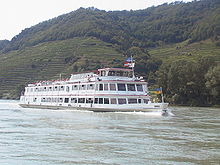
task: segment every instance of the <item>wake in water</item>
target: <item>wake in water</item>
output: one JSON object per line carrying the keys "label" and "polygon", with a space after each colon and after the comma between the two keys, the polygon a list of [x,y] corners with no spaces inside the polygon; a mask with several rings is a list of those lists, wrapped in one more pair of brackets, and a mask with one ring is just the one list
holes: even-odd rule
{"label": "wake in water", "polygon": [[135,112],[114,112],[117,113],[126,114],[135,115],[150,116],[160,117],[165,116],[175,116],[172,112],[168,112],[164,115],[160,112],[137,112],[133,111]]}

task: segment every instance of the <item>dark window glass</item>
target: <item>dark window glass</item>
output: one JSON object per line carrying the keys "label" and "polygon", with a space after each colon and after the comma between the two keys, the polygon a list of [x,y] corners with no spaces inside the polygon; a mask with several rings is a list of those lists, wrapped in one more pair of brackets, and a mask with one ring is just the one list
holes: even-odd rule
{"label": "dark window glass", "polygon": [[98,98],[95,98],[95,102],[93,103],[98,104]]}
{"label": "dark window glass", "polygon": [[104,104],[109,104],[109,98],[104,98]]}
{"label": "dark window glass", "polygon": [[93,102],[92,98],[86,98],[86,103],[93,103]]}
{"label": "dark window glass", "polygon": [[65,98],[64,103],[68,103],[69,102],[69,98]]}
{"label": "dark window glass", "polygon": [[103,104],[103,98],[99,98],[99,104]]}
{"label": "dark window glass", "polygon": [[103,84],[99,84],[99,90],[102,91],[103,91]]}
{"label": "dark window glass", "polygon": [[148,99],[143,99],[144,103],[148,104],[149,99],[148,101]]}
{"label": "dark window glass", "polygon": [[141,99],[138,99],[138,103],[141,103]]}
{"label": "dark window glass", "polygon": [[143,91],[143,87],[142,84],[136,84],[137,88],[137,91]]}
{"label": "dark window glass", "polygon": [[119,98],[118,100],[118,104],[126,104],[126,99],[124,98]]}
{"label": "dark window glass", "polygon": [[119,84],[121,83],[117,84],[118,87],[118,91],[126,91],[126,89],[125,84]]}
{"label": "dark window glass", "polygon": [[128,91],[135,91],[135,84],[127,84]]}
{"label": "dark window glass", "polygon": [[128,100],[128,104],[137,104],[137,99],[129,98]]}

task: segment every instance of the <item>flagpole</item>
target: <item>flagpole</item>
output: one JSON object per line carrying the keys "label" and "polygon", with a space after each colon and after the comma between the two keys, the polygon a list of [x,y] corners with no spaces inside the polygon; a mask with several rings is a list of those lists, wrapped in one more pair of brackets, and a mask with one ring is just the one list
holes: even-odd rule
{"label": "flagpole", "polygon": [[162,87],[160,87],[161,91],[162,103],[164,103],[164,98],[163,94]]}
{"label": "flagpole", "polygon": [[133,78],[135,78],[134,69],[134,67],[133,58],[131,54],[131,64],[132,70],[133,76],[132,74]]}

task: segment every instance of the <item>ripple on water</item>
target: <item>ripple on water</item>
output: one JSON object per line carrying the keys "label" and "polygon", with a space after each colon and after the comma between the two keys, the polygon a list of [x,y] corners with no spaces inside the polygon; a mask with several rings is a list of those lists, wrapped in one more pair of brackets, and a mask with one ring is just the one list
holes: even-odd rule
{"label": "ripple on water", "polygon": [[59,111],[35,109],[24,109],[19,107],[16,102],[4,101],[0,101],[0,164],[32,164],[36,165],[47,164],[66,164],[64,165],[76,164],[156,164],[218,164],[220,159],[220,141],[219,137],[220,131],[220,109],[182,107],[171,107],[173,115],[171,114],[165,117],[158,113],[129,112],[103,113],[98,113],[79,111]]}

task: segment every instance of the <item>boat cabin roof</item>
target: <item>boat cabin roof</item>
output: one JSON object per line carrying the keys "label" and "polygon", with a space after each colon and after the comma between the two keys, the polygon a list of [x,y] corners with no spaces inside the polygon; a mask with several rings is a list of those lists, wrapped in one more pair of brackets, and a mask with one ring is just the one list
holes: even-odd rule
{"label": "boat cabin roof", "polygon": [[98,71],[132,71],[132,69],[116,68],[101,68],[103,69],[98,69]]}

